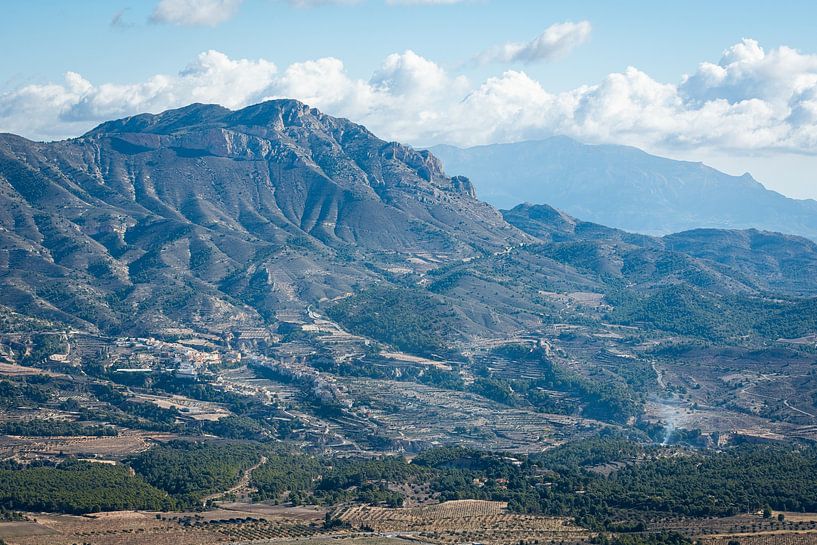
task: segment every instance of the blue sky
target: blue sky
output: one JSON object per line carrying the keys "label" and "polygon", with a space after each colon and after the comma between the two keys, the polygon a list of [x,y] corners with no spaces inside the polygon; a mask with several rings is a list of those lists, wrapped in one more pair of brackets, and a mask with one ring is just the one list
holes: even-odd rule
{"label": "blue sky", "polygon": [[[566,134],[583,141],[633,144],[664,156],[704,161],[731,172],[751,171],[766,185],[793,196],[817,198],[817,73],[817,2],[650,2],[491,0],[432,2],[397,0],[323,1],[303,0],[34,1],[5,3],[0,28],[0,46],[5,53],[0,68],[0,129],[42,140],[78,135],[106,118],[178,106],[194,100],[218,102],[234,108],[262,98],[293,95],[331,113],[362,122],[384,136],[423,146],[443,142],[468,145]],[[197,20],[191,12],[203,6],[211,10]],[[481,114],[490,131],[474,123]],[[532,40],[546,37],[537,47]]]}
{"label": "blue sky", "polygon": [[[4,7],[0,47],[15,54],[5,55],[0,76],[3,91],[23,83],[55,81],[67,70],[77,71],[93,81],[133,82],[153,74],[175,72],[201,51],[216,49],[232,57],[251,58],[264,57],[280,65],[327,56],[342,58],[354,76],[365,77],[389,53],[410,49],[446,67],[456,67],[480,51],[498,43],[531,39],[553,22],[588,20],[593,24],[593,37],[584,47],[558,62],[527,66],[525,70],[549,88],[558,91],[601,79],[608,73],[633,65],[662,81],[672,81],[693,70],[702,60],[717,60],[722,50],[748,36],[768,47],[786,45],[807,52],[817,52],[816,3],[812,1],[789,1],[776,4],[772,10],[768,1],[679,2],[631,1],[591,1],[503,0],[464,2],[448,5],[414,5],[388,6],[377,0],[364,1],[357,4],[299,8],[277,0],[245,0],[233,19],[217,26],[178,26],[147,23],[155,2],[120,2],[109,0],[33,0],[29,2],[8,2]],[[493,70],[489,67],[470,67],[469,72],[488,76]],[[130,29],[110,25],[119,12]]]}

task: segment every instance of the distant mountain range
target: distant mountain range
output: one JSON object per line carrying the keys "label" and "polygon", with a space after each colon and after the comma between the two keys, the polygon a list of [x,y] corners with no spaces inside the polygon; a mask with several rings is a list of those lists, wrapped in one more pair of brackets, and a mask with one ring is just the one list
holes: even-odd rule
{"label": "distant mountain range", "polygon": [[[699,230],[661,238],[634,234],[576,219],[546,205],[522,205],[503,213],[476,198],[469,178],[447,175],[434,154],[380,139],[358,124],[328,116],[295,100],[275,100],[233,111],[218,106],[197,104],[155,115],[145,114],[105,123],[79,138],[47,144],[12,135],[0,135],[0,323],[7,330],[48,321],[86,330],[123,334],[161,334],[182,330],[221,335],[227,328],[306,320],[311,307],[324,310],[356,332],[404,347],[442,347],[480,337],[500,337],[532,330],[554,320],[647,322],[667,330],[728,338],[735,335],[798,336],[812,332],[812,322],[797,318],[812,312],[810,296],[817,294],[817,245],[803,238],[756,231]],[[797,203],[765,190],[749,179],[728,177],[702,166],[659,159],[628,148],[590,147],[562,140],[462,151],[440,148],[455,172],[462,168],[481,178],[503,175],[520,188],[522,166],[539,161],[544,172],[576,172],[572,201],[589,212],[603,204],[611,215],[620,201],[616,224],[631,222],[631,229],[662,219],[662,231],[677,223],[697,224],[691,215],[750,206],[749,194],[777,202],[780,208],[801,206],[804,223],[810,203]],[[591,308],[564,307],[548,293],[587,292],[606,299],[605,305]],[[718,323],[725,297],[736,315],[725,330]],[[598,173],[596,190],[580,187],[578,175],[589,176]],[[689,201],[689,213],[673,216],[682,196]],[[467,169],[450,157],[479,157]],[[559,203],[560,192],[543,190],[542,199]],[[632,172],[642,172],[635,185],[624,183]],[[653,188],[662,168],[663,191]],[[759,316],[774,323],[755,324]],[[596,157],[609,157],[605,167]]]}
{"label": "distant mountain range", "polygon": [[801,235],[817,241],[817,201],[792,199],[767,189],[748,174],[731,176],[700,163],[671,160],[651,155],[636,148],[616,145],[585,145],[566,137],[554,137],[546,140],[481,146],[464,149],[443,145],[430,148],[443,162],[447,170],[468,176],[474,183],[479,197],[500,208],[510,208],[524,202],[539,204],[546,203],[583,219],[635,232],[658,235],[699,228],[740,229],[752,228]]}

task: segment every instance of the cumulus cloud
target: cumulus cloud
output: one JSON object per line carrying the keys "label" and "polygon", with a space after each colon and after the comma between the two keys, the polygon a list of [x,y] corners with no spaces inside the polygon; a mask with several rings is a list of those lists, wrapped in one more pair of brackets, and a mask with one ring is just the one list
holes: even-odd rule
{"label": "cumulus cloud", "polygon": [[150,22],[192,26],[215,26],[228,20],[233,17],[243,0],[160,0],[150,17]]}
{"label": "cumulus cloud", "polygon": [[262,59],[233,59],[217,51],[204,52],[177,74],[154,76],[136,84],[96,84],[75,73],[68,73],[61,84],[27,85],[0,96],[0,129],[41,140],[78,135],[101,121],[147,111],[154,112],[195,102],[209,102],[237,108],[269,98],[297,98],[332,115],[340,115],[366,125],[381,137],[423,145],[444,142],[465,145],[522,140],[561,134],[592,142],[626,143],[657,151],[697,150],[727,152],[780,151],[817,155],[817,56],[782,47],[767,51],[754,41],[745,40],[726,50],[718,63],[702,63],[695,72],[674,83],[660,82],[634,67],[607,76],[600,81],[558,93],[550,92],[522,70],[508,70],[480,82],[471,82],[410,50],[387,56],[367,79],[351,77],[340,58],[324,58],[295,63],[279,70],[272,62]]}
{"label": "cumulus cloud", "polygon": [[717,64],[706,62],[700,64],[697,71],[690,76],[685,77],[680,89],[683,96],[689,100],[701,103],[709,100],[724,99],[734,103],[746,100],[759,99],[776,104],[788,102],[791,97],[807,91],[817,85],[817,55],[805,55],[785,46],[766,52],[756,40],[744,39],[739,43],[727,49]]}
{"label": "cumulus cloud", "polygon": [[483,63],[496,62],[521,62],[528,63],[555,59],[563,56],[584,43],[589,39],[592,27],[588,21],[581,21],[577,23],[565,22],[551,25],[541,34],[529,42],[525,43],[511,42],[489,49],[478,56],[478,60]]}
{"label": "cumulus cloud", "polygon": [[218,103],[234,109],[261,99],[274,80],[277,69],[274,64],[265,60],[230,59],[222,53],[211,50],[200,54],[192,63],[175,75],[155,75],[142,82],[130,84],[93,84],[77,73],[67,72],[63,84],[27,85],[13,91],[0,95],[0,131],[17,133],[39,139],[52,139],[78,135],[102,120],[117,118],[144,112],[156,112],[194,102]]}

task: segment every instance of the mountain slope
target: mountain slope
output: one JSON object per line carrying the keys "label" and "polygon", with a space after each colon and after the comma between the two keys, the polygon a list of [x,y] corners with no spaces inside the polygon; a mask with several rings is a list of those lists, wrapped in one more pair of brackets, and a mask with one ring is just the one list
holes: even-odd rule
{"label": "mountain slope", "polygon": [[128,331],[178,326],[269,321],[290,312],[303,313],[308,304],[344,295],[381,278],[383,267],[431,261],[422,258],[460,259],[496,249],[526,236],[504,222],[497,210],[474,199],[468,179],[446,177],[438,160],[426,152],[379,140],[362,126],[327,116],[296,101],[270,101],[235,112],[216,106],[198,104],[156,115],[142,115],[105,123],[80,138],[55,143],[36,143],[11,135],[0,136],[0,259],[3,301],[30,314],[87,327]]}
{"label": "mountain slope", "polygon": [[752,228],[800,235],[817,240],[817,202],[810,200],[795,200],[766,189],[747,174],[738,177],[725,174],[699,163],[676,161],[650,155],[635,148],[611,145],[584,145],[565,137],[555,137],[546,140],[483,146],[461,149],[450,146],[436,146],[430,150],[442,160],[448,170],[465,174],[471,178],[481,198],[498,207],[510,208],[522,202],[547,203],[582,219],[631,231],[660,235],[697,228],[744,229]]}
{"label": "mountain slope", "polygon": [[[577,219],[547,206],[523,205],[503,213],[476,198],[468,178],[447,175],[435,155],[379,139],[362,126],[325,115],[296,101],[274,100],[233,112],[219,106],[197,104],[155,115],[146,114],[105,123],[77,139],[41,144],[11,135],[0,135],[0,296],[5,307],[23,316],[111,334],[182,335],[192,330],[217,339],[236,327],[314,320],[313,310],[325,313],[354,332],[408,350],[428,354],[467,349],[471,340],[523,336],[554,320],[598,325],[604,320],[636,321],[677,301],[690,305],[699,299],[707,305],[691,309],[711,321],[723,300],[757,314],[779,312],[791,317],[810,310],[806,298],[817,294],[817,248],[804,238],[752,231],[695,231],[662,238],[639,235]],[[587,293],[598,304],[592,308],[566,307],[556,293]],[[793,332],[810,332],[808,319]],[[677,322],[655,320],[671,330]],[[731,329],[720,338],[737,338]],[[763,331],[782,332],[773,324]]]}
{"label": "mountain slope", "polygon": [[575,247],[596,248],[595,254],[604,253],[598,248],[606,248],[615,253],[623,261],[617,272],[628,276],[639,275],[645,281],[651,277],[656,278],[682,263],[723,277],[721,282],[736,283],[751,291],[811,296],[817,294],[817,244],[807,238],[755,230],[740,230],[697,229],[659,237],[635,234],[576,219],[547,205],[522,204],[502,213],[507,222],[554,247],[568,248]]}

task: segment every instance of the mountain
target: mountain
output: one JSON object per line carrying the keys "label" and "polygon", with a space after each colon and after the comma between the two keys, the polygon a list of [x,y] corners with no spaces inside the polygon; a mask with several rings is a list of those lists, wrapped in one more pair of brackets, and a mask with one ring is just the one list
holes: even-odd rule
{"label": "mountain", "polygon": [[765,188],[748,174],[732,177],[700,163],[678,161],[654,156],[632,147],[612,145],[585,145],[565,137],[554,137],[546,140],[481,146],[464,149],[443,145],[430,148],[443,162],[448,170],[470,176],[481,198],[498,207],[509,208],[523,202],[546,203],[583,219],[631,231],[659,235],[698,228],[743,229],[751,228],[800,235],[817,241],[817,201],[791,199]]}
{"label": "mountain", "polygon": [[[274,100],[234,111],[219,106],[198,104],[154,115],[145,114],[104,123],[79,138],[49,143],[33,142],[14,135],[0,135],[0,298],[13,315],[8,322],[47,320],[87,331],[114,334],[166,335],[168,331],[205,333],[218,338],[231,328],[309,321],[315,308],[352,330],[406,350],[426,354],[455,352],[471,339],[511,337],[535,330],[558,315],[560,320],[600,323],[608,318],[632,323],[640,305],[650,305],[653,297],[681,295],[684,301],[705,301],[702,320],[714,319],[713,310],[722,298],[739,298],[736,308],[762,308],[781,315],[800,312],[800,298],[817,294],[817,249],[808,239],[766,232],[707,230],[656,238],[582,221],[546,205],[523,205],[502,213],[476,198],[469,178],[448,175],[434,154],[379,139],[362,126],[323,114],[295,100]],[[564,309],[542,293],[588,292],[604,298],[610,312]],[[749,314],[739,320],[746,326],[711,334],[721,339],[809,333],[810,320],[800,320],[798,328],[754,330]],[[682,324],[664,320],[661,327],[676,332]],[[554,141],[581,150],[576,143]]]}
{"label": "mountain", "polygon": [[288,313],[302,314],[308,304],[339,297],[377,281],[387,268],[410,266],[421,269],[440,259],[462,259],[497,249],[526,237],[506,223],[495,209],[475,199],[467,178],[445,176],[440,162],[429,153],[381,140],[359,125],[324,115],[296,101],[278,99],[233,112],[219,106],[198,104],[156,115],[145,114],[103,124],[79,138],[42,144],[11,135],[0,135],[0,259],[3,303],[26,313],[83,327],[112,331],[157,330],[194,324],[218,330],[224,322],[257,323],[279,319]]}
{"label": "mountain", "polygon": [[[695,229],[656,238],[586,221],[547,205],[523,204],[502,212],[477,198],[469,178],[446,172],[435,154],[378,138],[362,126],[324,114],[295,100],[274,100],[235,111],[204,104],[106,122],[77,139],[46,143],[0,134],[0,363],[44,367],[67,378],[48,410],[80,392],[93,406],[109,408],[94,415],[92,422],[245,438],[257,438],[259,430],[330,448],[415,449],[438,443],[529,452],[612,425],[640,434],[656,432],[651,424],[676,414],[685,428],[729,434],[751,421],[755,435],[813,436],[813,342],[817,335],[817,244],[803,237],[756,230]],[[131,396],[165,396],[170,392],[229,407],[236,415],[223,424],[174,426],[184,413],[147,410]],[[16,398],[3,403],[28,407],[41,401],[4,386]],[[292,410],[271,421],[269,400],[279,399]],[[116,370],[135,366],[145,370],[133,376]],[[303,426],[285,425],[294,414]]]}
{"label": "mountain", "polygon": [[[503,212],[504,219],[519,229],[553,246],[581,245],[595,248],[598,255],[614,251],[622,261],[621,274],[637,274],[659,279],[662,268],[655,268],[656,261],[681,258],[690,265],[721,274],[730,279],[728,283],[738,282],[751,291],[811,296],[817,294],[817,244],[806,238],[752,229],[742,230],[698,229],[658,237],[636,234],[576,219],[547,205],[522,204]],[[627,266],[628,259],[639,262]]]}

